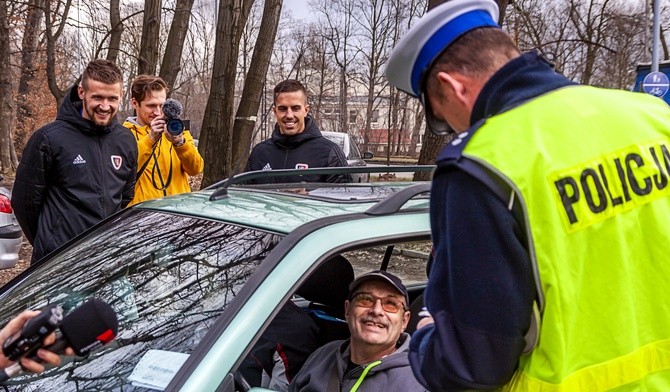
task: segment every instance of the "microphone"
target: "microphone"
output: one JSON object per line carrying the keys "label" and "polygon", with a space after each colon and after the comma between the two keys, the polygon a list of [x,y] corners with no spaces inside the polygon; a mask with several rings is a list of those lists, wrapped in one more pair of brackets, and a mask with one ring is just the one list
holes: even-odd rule
{"label": "microphone", "polygon": [[72,347],[77,356],[86,356],[92,351],[110,342],[117,336],[118,330],[118,321],[117,316],[112,307],[103,301],[96,298],[92,298],[68,314],[61,323],[59,328],[68,346]]}
{"label": "microphone", "polygon": [[[46,314],[61,312],[61,318],[57,324],[60,334],[55,343],[43,348],[56,353],[62,353],[68,346],[72,348],[77,356],[86,356],[92,351],[110,342],[118,335],[118,321],[116,313],[110,305],[96,298],[92,298],[73,310],[62,319],[62,309],[58,306],[52,306],[47,308],[39,315],[29,321],[19,333],[20,337],[10,337],[3,345],[3,350],[6,356],[14,361],[26,356],[33,360],[40,361],[35,352],[41,347],[44,337],[55,330],[55,327],[48,332],[44,330],[51,328],[52,320],[47,318]],[[0,383],[20,373],[22,369],[20,364],[16,363],[0,371]],[[21,341],[21,337],[31,342],[36,342],[29,347],[25,345],[18,345],[14,342]],[[15,349],[11,352],[12,358],[8,355],[7,347]],[[22,352],[18,354],[16,347],[22,348]],[[38,340],[34,331],[38,331],[37,335],[42,336]]]}
{"label": "microphone", "polygon": [[163,104],[162,109],[166,124],[167,131],[173,135],[177,135],[181,134],[184,130],[184,125],[180,118],[183,109],[183,105],[179,101],[175,99],[169,98]]}
{"label": "microphone", "polygon": [[163,103],[162,110],[165,117],[170,118],[179,118],[181,115],[183,109],[183,105],[177,99],[169,98]]}

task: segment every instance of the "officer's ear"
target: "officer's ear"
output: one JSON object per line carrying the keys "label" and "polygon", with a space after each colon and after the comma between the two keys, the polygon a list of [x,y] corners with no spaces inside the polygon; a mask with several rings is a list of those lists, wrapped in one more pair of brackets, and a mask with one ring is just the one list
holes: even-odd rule
{"label": "officer's ear", "polygon": [[480,80],[472,77],[464,75],[458,72],[446,72],[442,71],[437,73],[437,80],[439,81],[442,92],[455,99],[463,106],[467,108],[472,108],[474,106],[482,86],[483,86]]}

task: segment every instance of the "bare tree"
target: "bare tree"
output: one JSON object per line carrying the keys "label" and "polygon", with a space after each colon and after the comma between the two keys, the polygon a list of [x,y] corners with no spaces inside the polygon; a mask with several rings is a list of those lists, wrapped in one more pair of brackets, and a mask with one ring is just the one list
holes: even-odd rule
{"label": "bare tree", "polygon": [[114,62],[116,62],[118,56],[123,30],[123,26],[120,15],[120,11],[119,6],[120,0],[110,0],[110,14],[109,12],[111,30],[110,34],[109,47],[107,53],[107,60]]}
{"label": "bare tree", "polygon": [[246,77],[241,98],[234,121],[232,136],[232,158],[229,162],[230,166],[227,171],[231,172],[247,160],[261,97],[265,94],[263,90],[265,76],[269,64],[282,6],[282,0],[266,0],[256,45],[250,65],[249,72]]}
{"label": "bare tree", "polygon": [[35,90],[31,91],[31,83],[35,83],[38,64],[38,51],[39,47],[38,42],[41,21],[43,14],[43,0],[30,0],[27,7],[21,47],[21,61],[19,70],[20,74],[17,94],[16,117],[16,125],[14,133],[14,140],[13,147],[21,151],[28,138],[28,132],[34,128],[35,114],[33,108],[34,100],[28,99]]}
{"label": "bare tree", "polygon": [[598,54],[601,49],[613,50],[605,45],[605,38],[611,21],[609,17],[611,14],[610,0],[570,0],[569,5],[569,17],[572,23],[578,38],[584,45],[583,66],[580,80],[581,84],[589,84],[593,76]]}
{"label": "bare tree", "polygon": [[[363,150],[368,149],[373,110],[377,110],[380,95],[383,91],[385,80],[382,72],[390,51],[394,36],[393,32],[394,22],[398,18],[391,15],[398,10],[390,0],[362,0],[355,3],[357,11],[356,20],[361,32],[357,49],[363,62],[365,71],[361,76],[366,90],[366,111],[367,115],[363,132]],[[391,138],[389,133],[389,142]]]}
{"label": "bare tree", "polygon": [[158,60],[159,50],[159,40],[162,0],[145,0],[143,26],[141,38],[141,43],[139,55],[138,74],[155,74]]}
{"label": "bare tree", "polygon": [[186,36],[189,26],[189,22],[194,0],[177,0],[173,19],[171,24],[165,51],[161,65],[159,76],[164,79],[172,91],[174,84],[181,69],[181,65],[182,53]]}
{"label": "bare tree", "polygon": [[[60,88],[58,84],[58,76],[56,70],[56,43],[63,32],[66,25],[69,12],[71,5],[71,0],[64,0],[64,2],[58,1],[54,4],[50,1],[44,1],[45,8],[46,42],[47,49],[46,54],[47,59],[46,64],[46,70],[49,89],[56,100],[59,107],[66,91]],[[53,4],[54,8],[51,8]]]}
{"label": "bare tree", "polygon": [[231,167],[232,138],[231,133],[234,110],[234,96],[238,55],[240,38],[251,8],[252,1],[236,0],[220,0],[217,25],[211,88],[205,111],[200,139],[203,146],[202,155],[206,163],[202,183],[204,187],[226,177],[229,173],[226,168]]}
{"label": "bare tree", "polygon": [[320,16],[318,23],[322,26],[322,36],[326,42],[329,48],[329,54],[333,59],[337,65],[339,73],[339,84],[338,88],[339,92],[339,118],[337,130],[343,132],[347,130],[347,123],[349,91],[349,77],[352,65],[356,58],[356,53],[353,51],[352,42],[353,37],[357,34],[354,19],[357,15],[357,9],[354,5],[354,0],[323,0],[318,4]]}
{"label": "bare tree", "polygon": [[9,60],[10,56],[9,28],[7,2],[6,0],[1,0],[0,3],[0,173],[6,173],[10,171],[15,171],[17,165],[16,158],[12,159],[13,142],[11,144],[11,136],[13,112],[10,64]]}

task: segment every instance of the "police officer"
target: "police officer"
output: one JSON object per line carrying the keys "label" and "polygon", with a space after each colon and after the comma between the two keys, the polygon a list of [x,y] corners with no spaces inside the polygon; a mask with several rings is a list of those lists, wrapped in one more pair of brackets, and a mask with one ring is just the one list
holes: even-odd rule
{"label": "police officer", "polygon": [[497,26],[498,8],[494,0],[453,0],[438,6],[422,17],[394,49],[385,72],[391,84],[422,100],[431,132],[456,132],[456,136],[439,154],[431,192],[431,221],[436,256],[425,295],[430,316],[422,320],[410,344],[410,362],[419,381],[431,390],[507,388],[517,390],[666,390],[670,389],[670,298],[667,294],[670,246],[667,224],[670,220],[670,108],[662,100],[648,95],[578,85],[556,73],[537,51],[521,54],[508,35]]}

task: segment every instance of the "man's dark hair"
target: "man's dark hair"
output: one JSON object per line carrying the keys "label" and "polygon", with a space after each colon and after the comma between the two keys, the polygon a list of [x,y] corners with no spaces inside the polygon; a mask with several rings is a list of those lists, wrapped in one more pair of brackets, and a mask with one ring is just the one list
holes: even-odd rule
{"label": "man's dark hair", "polygon": [[123,76],[119,67],[113,62],[103,59],[98,59],[90,61],[83,72],[81,84],[84,89],[89,88],[88,83],[90,79],[107,84],[123,83]]}
{"label": "man's dark hair", "polygon": [[302,91],[305,95],[307,98],[307,91],[305,87],[302,83],[297,80],[293,79],[287,79],[277,84],[274,88],[274,101],[275,103],[277,98],[280,93]]}
{"label": "man's dark hair", "polygon": [[133,81],[131,85],[131,97],[135,99],[139,105],[149,92],[166,90],[165,91],[167,95],[168,89],[168,85],[162,78],[155,76],[143,74],[136,77]]}
{"label": "man's dark hair", "polygon": [[[456,72],[469,76],[488,76],[496,71],[510,60],[518,56],[520,52],[509,35],[501,29],[493,27],[481,27],[464,34],[458,38],[443,52],[436,59],[425,80],[434,80],[438,72]],[[432,94],[435,85],[430,82],[426,87]]]}

